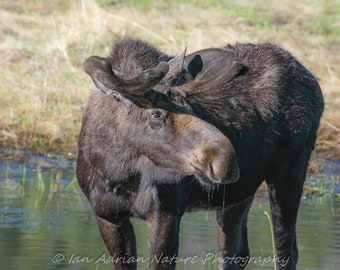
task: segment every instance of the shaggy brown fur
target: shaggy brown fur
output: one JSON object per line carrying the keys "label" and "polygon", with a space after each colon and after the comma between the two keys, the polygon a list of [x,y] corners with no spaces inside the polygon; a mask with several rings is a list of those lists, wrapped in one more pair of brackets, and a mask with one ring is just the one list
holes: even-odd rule
{"label": "shaggy brown fur", "polygon": [[[247,236],[247,217],[255,192],[264,180],[268,183],[279,269],[295,269],[298,257],[296,238],[296,219],[307,166],[315,141],[323,106],[321,90],[316,80],[291,54],[279,47],[271,44],[241,44],[199,51],[185,57],[173,58],[162,53],[142,41],[127,39],[116,43],[110,56],[106,58],[92,56],[85,61],[84,68],[99,89],[92,92],[84,115],[82,128],[79,138],[79,152],[77,170],[79,184],[89,200],[96,216],[103,239],[111,255],[127,259],[115,262],[116,269],[137,269],[135,236],[129,218],[135,216],[145,219],[150,227],[150,258],[170,258],[177,256],[180,219],[185,210],[202,209],[216,209],[218,245],[220,259],[218,269],[242,269],[249,255]],[[152,260],[149,269],[172,269],[176,267],[173,260]],[[237,261],[225,260],[236,256],[244,259]]]}

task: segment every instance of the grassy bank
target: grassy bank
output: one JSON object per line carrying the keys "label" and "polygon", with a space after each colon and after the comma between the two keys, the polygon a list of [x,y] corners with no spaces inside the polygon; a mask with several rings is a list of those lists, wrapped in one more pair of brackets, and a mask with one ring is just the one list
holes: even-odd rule
{"label": "grassy bank", "polygon": [[331,157],[340,158],[340,26],[340,4],[338,0],[286,1],[218,1],[214,0],[206,1],[195,0],[187,1],[151,1],[74,0],[64,1],[22,0],[16,1],[0,0],[0,61],[1,65],[0,80],[0,146],[6,146],[61,151],[76,154],[76,139],[80,128],[81,114],[81,107],[86,104],[88,94],[93,84],[81,69],[83,59],[92,54],[107,55],[113,41],[123,36],[129,35],[147,40],[160,49],[172,54],[179,54],[186,45],[189,52],[210,46],[220,46],[228,43],[241,42],[271,42],[279,44],[290,51],[309,69],[316,75],[323,90],[326,103],[326,108],[319,133],[317,149],[328,153]]}

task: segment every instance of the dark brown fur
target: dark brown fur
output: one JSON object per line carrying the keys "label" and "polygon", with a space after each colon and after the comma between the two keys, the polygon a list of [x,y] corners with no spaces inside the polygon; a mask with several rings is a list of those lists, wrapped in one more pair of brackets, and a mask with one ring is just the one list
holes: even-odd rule
{"label": "dark brown fur", "polygon": [[[83,66],[94,82],[105,94],[97,90],[93,91],[84,114],[82,129],[79,138],[79,152],[77,170],[79,184],[90,202],[96,216],[103,239],[112,256],[129,258],[136,257],[136,246],[134,233],[129,218],[135,216],[145,219],[150,227],[150,257],[170,258],[177,255],[180,219],[185,210],[202,209],[217,209],[217,229],[219,254],[222,259],[235,256],[247,258],[249,254],[247,238],[247,215],[257,188],[265,179],[269,189],[279,269],[295,269],[298,257],[295,228],[298,208],[307,166],[316,138],[316,134],[323,108],[323,101],[319,85],[312,75],[288,52],[271,44],[238,44],[219,49],[209,49],[196,52],[183,59],[183,69],[170,67],[182,62],[173,60],[167,73],[166,65],[158,63],[172,59],[144,42],[128,39],[117,42],[108,58],[95,57],[87,60]],[[175,263],[158,263],[153,259],[149,269],[174,269]],[[235,263],[219,263],[219,269],[241,269],[245,266]],[[125,263],[121,261],[115,264],[116,269],[136,269],[136,263]],[[124,84],[135,89],[135,93],[124,89]],[[138,88],[138,82],[145,85]],[[234,149],[237,157],[235,165]]]}

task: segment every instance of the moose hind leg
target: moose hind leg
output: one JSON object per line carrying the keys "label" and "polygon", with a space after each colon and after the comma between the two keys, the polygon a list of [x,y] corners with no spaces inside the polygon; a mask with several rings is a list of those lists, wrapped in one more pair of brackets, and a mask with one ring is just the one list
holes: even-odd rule
{"label": "moose hind leg", "polygon": [[304,183],[309,157],[308,151],[302,151],[297,159],[285,166],[282,166],[271,178],[266,181],[269,189],[269,193],[270,203],[274,228],[274,234],[277,252],[277,257],[276,261],[278,269],[296,269],[296,266],[298,258],[298,253],[296,237],[296,227],[297,215]]}
{"label": "moose hind leg", "polygon": [[97,216],[97,221],[100,231],[103,240],[111,256],[115,269],[120,270],[126,269],[132,270],[137,269],[136,258],[137,258],[136,249],[136,243],[135,236],[132,225],[129,219],[124,220],[116,223],[112,223],[105,219],[101,218]]}
{"label": "moose hind leg", "polygon": [[217,237],[219,252],[218,269],[244,269],[249,261],[249,252],[247,232],[247,225],[248,213],[254,197],[252,196],[234,205],[228,206],[224,209],[217,211]]}

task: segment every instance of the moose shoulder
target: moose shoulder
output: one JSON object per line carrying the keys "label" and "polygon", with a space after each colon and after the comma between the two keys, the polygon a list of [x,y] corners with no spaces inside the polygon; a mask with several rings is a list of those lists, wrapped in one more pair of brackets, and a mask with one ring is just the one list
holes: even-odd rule
{"label": "moose shoulder", "polygon": [[[78,143],[79,147],[77,174],[79,184],[89,201],[96,216],[102,237],[111,255],[127,259],[115,262],[116,269],[137,269],[136,260],[128,259],[137,257],[135,236],[129,218],[133,216],[145,219],[150,229],[150,258],[173,258],[178,252],[180,219],[185,211],[208,208],[217,210],[217,233],[219,256],[219,269],[244,269],[244,261],[223,264],[225,258],[235,256],[249,258],[247,235],[247,216],[256,190],[264,180],[268,184],[278,261],[279,269],[295,269],[298,257],[295,228],[300,199],[309,159],[315,143],[318,126],[323,109],[323,100],[320,88],[314,77],[288,52],[271,44],[244,44],[201,50],[187,56],[172,57],[160,52],[150,45],[139,40],[125,39],[116,43],[109,57],[90,56],[84,63],[84,70],[89,74],[97,88],[93,90],[83,116],[83,121]],[[150,260],[150,269],[175,269],[174,260]]]}

